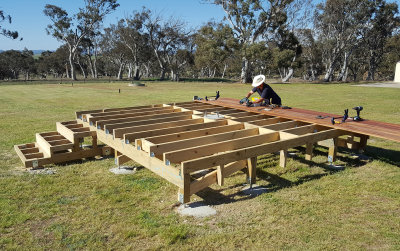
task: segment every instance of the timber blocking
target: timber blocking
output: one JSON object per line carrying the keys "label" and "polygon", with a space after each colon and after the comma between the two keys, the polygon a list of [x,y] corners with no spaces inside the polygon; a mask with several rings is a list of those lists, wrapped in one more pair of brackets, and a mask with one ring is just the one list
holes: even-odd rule
{"label": "timber blocking", "polygon": [[[76,120],[56,123],[56,131],[36,134],[36,142],[15,146],[15,150],[27,168],[39,168],[46,164],[59,163],[102,155],[109,155],[115,152],[116,164],[121,165],[131,159],[179,187],[178,200],[183,203],[189,202],[191,196],[215,183],[223,187],[225,178],[240,170],[247,174],[247,181],[251,184],[255,183],[257,156],[280,151],[280,165],[286,167],[287,149],[303,145],[306,146],[306,159],[311,161],[314,144],[324,141],[329,148],[329,160],[334,161],[338,146],[362,150],[366,145],[368,135],[340,129],[275,114],[269,114],[257,108],[252,110],[238,105],[224,105],[223,100],[216,102],[197,101],[157,105],[93,110],[76,112]],[[91,145],[84,145],[85,140],[91,140]]]}

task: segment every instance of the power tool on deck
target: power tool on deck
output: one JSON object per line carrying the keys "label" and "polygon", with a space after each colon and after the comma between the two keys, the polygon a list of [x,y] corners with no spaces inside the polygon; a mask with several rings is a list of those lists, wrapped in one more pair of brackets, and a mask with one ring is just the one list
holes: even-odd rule
{"label": "power tool on deck", "polygon": [[[216,91],[216,95],[214,96],[205,96],[205,98],[204,99],[198,96],[194,96],[193,99],[194,100],[204,100],[209,101],[214,100],[218,100],[220,96],[220,92],[218,91]],[[208,99],[210,98],[215,98],[213,99]]]}
{"label": "power tool on deck", "polygon": [[[336,124],[340,124],[345,122],[348,117],[348,109],[345,109],[344,111],[344,115],[341,117],[332,117],[331,122],[333,125]],[[342,120],[341,121],[337,121],[334,119],[339,119],[342,118]]]}
{"label": "power tool on deck", "polygon": [[360,121],[364,120],[360,117],[360,113],[363,109],[363,108],[362,106],[359,106],[351,108],[357,112],[357,116],[353,117],[353,120],[356,121]]}
{"label": "power tool on deck", "polygon": [[210,97],[205,96],[205,100],[208,101],[210,100],[208,99],[214,97],[213,101],[214,100],[218,100],[218,99],[220,96],[220,92],[218,91],[216,91],[216,96],[208,96]]}

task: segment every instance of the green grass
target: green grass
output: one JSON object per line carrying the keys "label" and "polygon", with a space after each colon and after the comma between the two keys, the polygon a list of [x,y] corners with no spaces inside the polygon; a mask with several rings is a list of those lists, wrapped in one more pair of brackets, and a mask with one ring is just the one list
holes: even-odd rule
{"label": "green grass", "polygon": [[[213,206],[218,212],[216,216],[200,219],[178,216],[174,210],[177,197],[177,188],[163,179],[145,169],[140,169],[136,174],[128,176],[118,176],[107,171],[115,165],[113,159],[95,160],[79,163],[52,166],[57,173],[53,175],[33,175],[21,170],[21,164],[13,149],[13,145],[35,141],[35,133],[55,130],[55,121],[74,120],[74,111],[111,107],[133,106],[184,101],[189,101],[195,95],[201,96],[214,95],[218,89],[224,97],[242,98],[250,89],[249,85],[225,83],[196,83],[146,82],[146,87],[128,87],[126,82],[112,83],[86,83],[64,84],[0,85],[0,249],[36,250],[41,249],[105,249],[128,250],[169,248],[196,249],[370,249],[399,250],[400,243],[400,144],[375,138],[371,139],[365,153],[373,158],[369,161],[353,160],[350,151],[341,150],[337,162],[347,167],[342,171],[333,171],[326,168],[327,148],[317,147],[312,163],[304,160],[304,148],[290,149],[295,155],[289,159],[287,168],[279,168],[279,155],[269,154],[258,158],[257,183],[268,188],[269,192],[256,197],[248,197],[241,193],[246,176],[239,172],[226,179],[224,187],[214,185],[195,196],[191,200],[203,201]],[[279,93],[285,105],[339,114],[345,109],[360,105],[364,106],[361,117],[400,124],[400,89],[355,87],[350,84],[274,84],[273,88]]]}

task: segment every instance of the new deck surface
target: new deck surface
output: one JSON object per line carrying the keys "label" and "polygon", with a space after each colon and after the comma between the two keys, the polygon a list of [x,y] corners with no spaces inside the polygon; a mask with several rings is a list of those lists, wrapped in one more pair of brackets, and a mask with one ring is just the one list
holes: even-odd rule
{"label": "new deck surface", "polygon": [[[200,102],[212,104],[256,113],[279,117],[311,123],[314,123],[319,125],[347,131],[376,137],[398,142],[400,142],[400,125],[370,120],[366,119],[362,121],[354,121],[349,118],[345,123],[332,125],[331,120],[332,117],[340,117],[341,115],[327,113],[315,111],[296,108],[287,109],[275,108],[269,111],[265,110],[265,107],[248,107],[239,104],[239,99],[221,98],[215,101],[200,101]],[[324,119],[316,119],[318,115],[325,117]],[[363,117],[362,111],[360,116]],[[355,114],[355,110],[351,112]]]}

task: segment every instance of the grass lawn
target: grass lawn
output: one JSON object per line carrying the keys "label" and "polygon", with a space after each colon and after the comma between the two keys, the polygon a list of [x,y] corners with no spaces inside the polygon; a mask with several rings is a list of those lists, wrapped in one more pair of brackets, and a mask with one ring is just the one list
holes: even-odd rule
{"label": "grass lawn", "polygon": [[[279,155],[270,154],[258,157],[257,184],[268,187],[268,192],[256,197],[249,197],[240,192],[246,176],[239,172],[226,180],[223,187],[214,185],[192,197],[193,201],[203,201],[218,210],[216,216],[200,219],[179,216],[175,211],[178,188],[144,168],[133,175],[114,175],[108,171],[115,166],[113,159],[97,160],[54,166],[55,175],[31,174],[22,170],[20,161],[13,149],[13,145],[35,141],[35,133],[55,130],[55,122],[74,119],[74,111],[111,107],[134,106],[192,100],[193,95],[214,95],[218,89],[223,97],[242,98],[250,89],[249,85],[221,83],[190,83],[148,82],[146,87],[128,87],[126,83],[78,83],[19,85],[0,85],[0,249],[36,250],[41,249],[103,249],[128,250],[165,248],[170,249],[343,249],[351,250],[368,249],[400,250],[400,143],[371,138],[365,154],[371,157],[368,161],[352,158],[352,152],[339,150],[338,162],[346,167],[341,171],[329,170],[326,165],[327,148],[317,147],[312,163],[305,161],[303,148],[290,149],[295,155],[289,159],[287,168],[279,168]],[[281,97],[284,105],[333,113],[342,114],[344,109],[360,105],[364,106],[361,116],[365,118],[400,124],[400,89],[356,87],[350,84],[274,84],[273,87]],[[351,116],[356,112],[351,110]]]}

